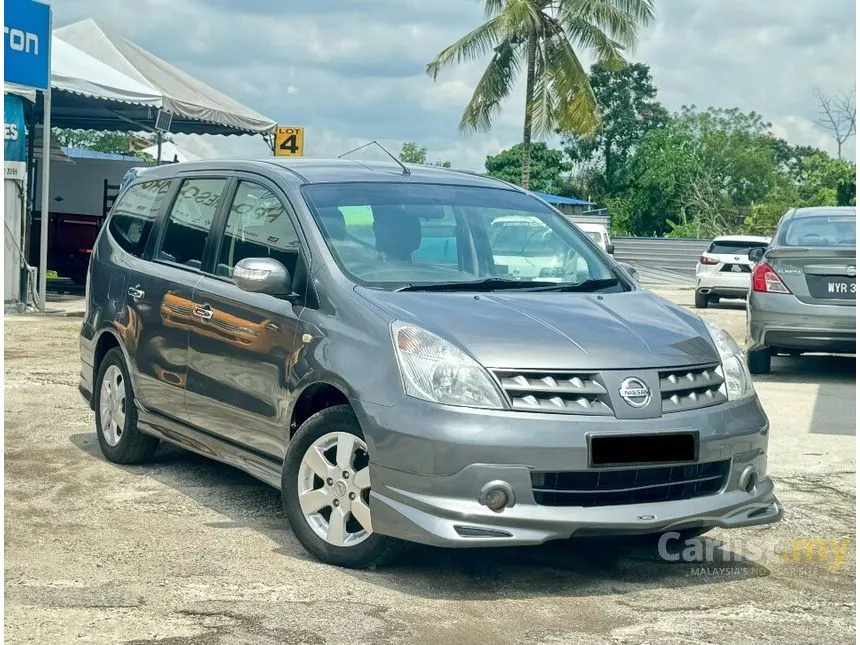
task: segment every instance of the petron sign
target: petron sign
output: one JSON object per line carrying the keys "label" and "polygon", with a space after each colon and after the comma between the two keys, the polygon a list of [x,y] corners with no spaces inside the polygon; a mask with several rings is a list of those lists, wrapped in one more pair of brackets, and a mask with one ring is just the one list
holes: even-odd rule
{"label": "petron sign", "polygon": [[4,81],[39,90],[47,90],[50,82],[51,12],[50,5],[32,0],[4,0]]}
{"label": "petron sign", "polygon": [[19,96],[8,94],[4,97],[4,177],[7,179],[24,180],[26,172],[25,155],[25,125],[23,103],[23,99]]}

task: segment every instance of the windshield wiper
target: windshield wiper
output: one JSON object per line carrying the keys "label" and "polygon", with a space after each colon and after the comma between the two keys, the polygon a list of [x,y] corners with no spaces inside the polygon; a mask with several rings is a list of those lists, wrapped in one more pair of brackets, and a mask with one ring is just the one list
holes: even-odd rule
{"label": "windshield wiper", "polygon": [[494,277],[478,281],[462,282],[424,283],[409,284],[403,287],[393,290],[398,292],[409,291],[458,292],[476,291],[487,292],[499,290],[539,290],[559,286],[555,283],[546,281],[528,281]]}
{"label": "windshield wiper", "polygon": [[618,285],[621,282],[616,278],[606,278],[602,279],[587,279],[579,283],[556,283],[548,286],[536,288],[535,291],[581,292],[593,292]]}

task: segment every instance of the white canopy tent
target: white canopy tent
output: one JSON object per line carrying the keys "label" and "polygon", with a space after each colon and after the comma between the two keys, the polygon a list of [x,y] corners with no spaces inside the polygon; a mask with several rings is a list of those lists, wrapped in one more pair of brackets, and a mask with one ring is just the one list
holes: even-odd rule
{"label": "white canopy tent", "polygon": [[140,105],[158,107],[162,105],[162,97],[157,90],[128,76],[105,64],[99,60],[56,37],[52,37],[51,85],[53,89],[105,100]]}
{"label": "white canopy tent", "polygon": [[[172,114],[174,121],[195,121],[224,126],[222,134],[249,133],[271,135],[277,126],[275,122],[236,101],[168,63],[116,33],[99,25],[90,18],[54,30],[55,40],[59,39],[85,52],[124,75],[151,88],[161,96],[160,108]],[[177,132],[181,130],[170,128]]]}

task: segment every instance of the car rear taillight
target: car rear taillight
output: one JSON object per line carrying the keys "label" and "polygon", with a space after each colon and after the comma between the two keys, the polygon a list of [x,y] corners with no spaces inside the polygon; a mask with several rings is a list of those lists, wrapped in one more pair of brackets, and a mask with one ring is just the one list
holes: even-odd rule
{"label": "car rear taillight", "polygon": [[754,266],[752,277],[752,288],[754,292],[791,294],[790,291],[771,266],[765,262],[761,262]]}
{"label": "car rear taillight", "polygon": [[701,255],[699,262],[704,265],[714,265],[719,264],[719,260],[710,258],[703,255],[702,257]]}

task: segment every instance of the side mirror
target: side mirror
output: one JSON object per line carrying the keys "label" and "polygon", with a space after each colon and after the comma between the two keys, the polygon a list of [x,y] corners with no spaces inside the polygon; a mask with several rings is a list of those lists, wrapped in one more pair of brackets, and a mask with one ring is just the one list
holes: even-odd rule
{"label": "side mirror", "polygon": [[255,293],[264,293],[270,295],[289,299],[293,295],[291,277],[288,270],[279,261],[269,258],[246,258],[239,261],[233,269],[233,278],[237,286],[242,290]]}
{"label": "side mirror", "polygon": [[615,247],[614,243],[609,243],[606,248],[606,252],[610,255],[614,255]]}
{"label": "side mirror", "polygon": [[765,254],[766,249],[763,247],[754,247],[749,250],[748,255],[749,260],[757,263],[761,261]]}
{"label": "side mirror", "polygon": [[639,280],[638,272],[633,266],[619,261],[618,265],[634,279],[638,284]]}

